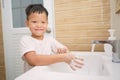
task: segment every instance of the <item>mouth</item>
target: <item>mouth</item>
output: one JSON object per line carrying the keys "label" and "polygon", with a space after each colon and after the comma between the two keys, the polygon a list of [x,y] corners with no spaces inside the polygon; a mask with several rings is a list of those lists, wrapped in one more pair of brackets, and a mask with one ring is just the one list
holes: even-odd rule
{"label": "mouth", "polygon": [[44,29],[35,29],[35,31],[44,31]]}

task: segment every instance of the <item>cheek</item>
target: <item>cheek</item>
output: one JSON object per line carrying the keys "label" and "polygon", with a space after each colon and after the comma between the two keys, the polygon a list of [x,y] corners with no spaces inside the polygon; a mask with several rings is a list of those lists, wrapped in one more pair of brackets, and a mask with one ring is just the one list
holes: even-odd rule
{"label": "cheek", "polygon": [[49,28],[48,27],[47,23],[45,26],[44,24],[45,29]]}
{"label": "cheek", "polygon": [[34,29],[30,27],[29,28],[31,32],[34,32]]}
{"label": "cheek", "polygon": [[32,28],[36,28],[36,24],[29,24],[29,27]]}

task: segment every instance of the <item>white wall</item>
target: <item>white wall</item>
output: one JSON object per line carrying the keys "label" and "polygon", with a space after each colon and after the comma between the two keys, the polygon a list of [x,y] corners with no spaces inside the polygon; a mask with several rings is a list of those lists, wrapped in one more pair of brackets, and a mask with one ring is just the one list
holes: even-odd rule
{"label": "white wall", "polygon": [[110,0],[111,14],[111,28],[116,30],[115,35],[117,39],[120,39],[120,13],[118,14],[115,13],[115,0]]}

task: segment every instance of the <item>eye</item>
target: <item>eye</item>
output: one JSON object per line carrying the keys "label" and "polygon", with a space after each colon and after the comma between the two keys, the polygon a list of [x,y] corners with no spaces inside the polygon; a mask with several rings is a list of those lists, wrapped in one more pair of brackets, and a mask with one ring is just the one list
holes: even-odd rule
{"label": "eye", "polygon": [[42,24],[47,24],[47,22],[46,21],[42,21]]}
{"label": "eye", "polygon": [[32,23],[37,23],[37,21],[32,21]]}
{"label": "eye", "polygon": [[47,22],[42,22],[43,24]]}

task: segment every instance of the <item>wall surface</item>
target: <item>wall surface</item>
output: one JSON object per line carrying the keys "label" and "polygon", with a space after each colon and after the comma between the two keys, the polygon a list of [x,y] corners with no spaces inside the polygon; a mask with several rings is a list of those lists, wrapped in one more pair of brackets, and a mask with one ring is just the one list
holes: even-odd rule
{"label": "wall surface", "polygon": [[118,14],[115,13],[116,8],[116,4],[115,0],[110,0],[111,2],[110,6],[111,8],[111,28],[116,30],[115,34],[116,38],[120,40],[120,13]]}
{"label": "wall surface", "polygon": [[1,14],[1,3],[0,6],[0,80],[5,80],[5,69],[4,60],[4,56],[3,43],[3,38],[2,27]]}
{"label": "wall surface", "polygon": [[[69,49],[72,50],[76,50],[87,51],[91,50],[91,41],[94,40],[104,40],[108,39],[109,33],[108,34],[108,30],[110,27],[110,0],[55,0],[55,31],[57,40],[68,46]],[[97,45],[95,49],[98,51],[103,51],[103,45]]]}

